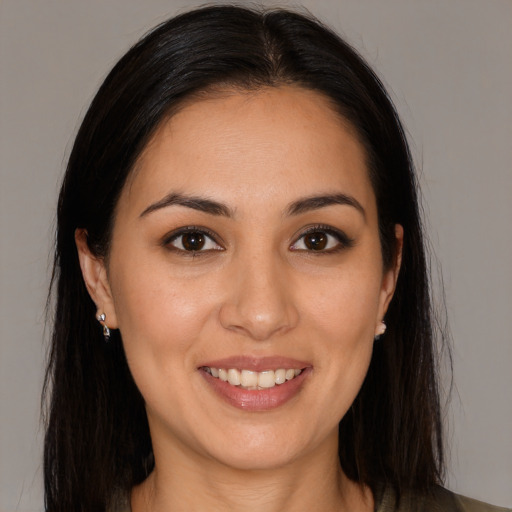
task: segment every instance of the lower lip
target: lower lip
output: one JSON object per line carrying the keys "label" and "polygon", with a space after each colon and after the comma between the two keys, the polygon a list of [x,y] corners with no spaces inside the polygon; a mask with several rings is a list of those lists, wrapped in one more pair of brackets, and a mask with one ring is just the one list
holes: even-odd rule
{"label": "lower lip", "polygon": [[270,410],[282,406],[293,398],[299,393],[306,378],[312,368],[305,368],[298,376],[282,384],[270,388],[258,390],[249,390],[239,387],[230,385],[229,383],[214,377],[202,369],[199,370],[207,382],[216,393],[229,404],[240,409],[253,412]]}

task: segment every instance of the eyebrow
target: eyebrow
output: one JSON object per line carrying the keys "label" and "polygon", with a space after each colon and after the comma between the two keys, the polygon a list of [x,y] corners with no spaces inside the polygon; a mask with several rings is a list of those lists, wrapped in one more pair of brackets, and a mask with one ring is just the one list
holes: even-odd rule
{"label": "eyebrow", "polygon": [[[160,200],[147,207],[140,215],[141,218],[151,213],[167,207],[175,205],[182,206],[203,212],[211,215],[220,216],[224,216],[230,218],[234,216],[233,210],[226,205],[216,201],[198,196],[190,196],[180,193],[172,192]],[[286,216],[294,216],[333,205],[345,205],[352,206],[361,213],[364,218],[366,218],[366,213],[362,205],[352,196],[345,194],[339,193],[337,194],[316,195],[299,199],[290,204],[285,210]]]}
{"label": "eyebrow", "polygon": [[346,194],[338,193],[337,194],[317,195],[300,199],[290,204],[286,210],[286,214],[292,216],[333,205],[345,205],[352,206],[362,214],[363,218],[366,218],[366,213],[361,203],[352,196]]}
{"label": "eyebrow", "polygon": [[179,193],[171,193],[160,200],[146,208],[140,215],[141,218],[151,213],[164,208],[175,205],[183,206],[189,208],[203,212],[211,215],[231,217],[233,216],[233,211],[228,206],[210,199],[197,196],[190,196]]}

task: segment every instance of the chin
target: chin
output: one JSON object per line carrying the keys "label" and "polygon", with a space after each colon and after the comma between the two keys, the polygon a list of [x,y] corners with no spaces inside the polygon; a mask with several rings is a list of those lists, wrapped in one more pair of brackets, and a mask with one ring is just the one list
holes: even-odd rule
{"label": "chin", "polygon": [[234,470],[243,471],[263,471],[276,470],[288,466],[297,458],[285,451],[283,452],[276,448],[268,449],[263,448],[259,450],[248,450],[244,451],[240,450],[234,451],[234,450],[229,453],[223,453],[221,458],[216,458],[218,462]]}
{"label": "chin", "polygon": [[314,447],[308,448],[309,444],[303,436],[303,430],[299,433],[281,429],[277,433],[273,427],[269,429],[252,429],[248,432],[232,431],[233,436],[214,445],[209,451],[212,458],[231,468],[243,471],[275,470],[287,466],[314,450]]}

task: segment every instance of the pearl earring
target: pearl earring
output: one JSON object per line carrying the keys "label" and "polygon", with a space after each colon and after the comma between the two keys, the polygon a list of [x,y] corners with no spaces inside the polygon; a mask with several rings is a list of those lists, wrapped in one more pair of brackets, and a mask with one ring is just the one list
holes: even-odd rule
{"label": "pearl earring", "polygon": [[376,330],[375,336],[374,340],[375,338],[376,341],[380,339],[381,337],[385,332],[387,328],[387,327],[384,321],[381,321],[379,325]]}

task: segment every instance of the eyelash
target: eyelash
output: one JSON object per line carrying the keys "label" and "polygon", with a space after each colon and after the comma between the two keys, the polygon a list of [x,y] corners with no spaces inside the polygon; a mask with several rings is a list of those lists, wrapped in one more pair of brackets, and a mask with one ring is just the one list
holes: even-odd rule
{"label": "eyelash", "polygon": [[[218,242],[218,238],[216,234],[207,228],[198,226],[188,226],[177,229],[166,235],[161,244],[168,249],[181,255],[189,257],[197,257],[209,253],[219,251],[223,251],[224,247]],[[306,231],[302,232],[295,242],[290,246],[290,250],[300,252],[305,252],[316,255],[324,255],[337,253],[354,245],[354,240],[347,236],[344,232],[325,225],[315,225],[309,227]],[[325,250],[299,249],[294,247],[307,236],[314,233],[322,233],[335,238],[338,243],[336,246]],[[216,248],[193,250],[186,250],[173,245],[171,243],[188,234],[195,234],[204,236],[220,248]],[[183,240],[181,244],[183,247]]]}

